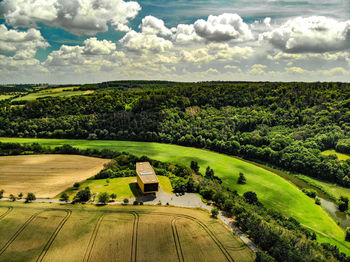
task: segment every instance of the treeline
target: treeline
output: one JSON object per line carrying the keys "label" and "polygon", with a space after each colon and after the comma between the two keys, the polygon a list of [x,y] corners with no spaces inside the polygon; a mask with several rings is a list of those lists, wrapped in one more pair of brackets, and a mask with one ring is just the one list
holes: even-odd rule
{"label": "treeline", "polygon": [[213,202],[217,207],[225,212],[229,216],[234,216],[236,225],[242,230],[250,236],[253,240],[261,249],[257,254],[257,261],[279,261],[283,262],[308,261],[350,261],[349,257],[339,251],[338,247],[325,243],[320,245],[316,240],[316,235],[301,226],[295,219],[286,217],[274,210],[265,208],[258,200],[257,195],[253,192],[247,192],[242,196],[238,195],[237,192],[224,187],[215,178],[214,170],[208,168],[203,176],[192,163],[193,171],[188,167],[157,161],[144,156],[138,157],[125,153],[114,152],[109,150],[85,150],[74,148],[68,145],[54,148],[43,147],[38,144],[24,145],[9,143],[0,143],[0,155],[7,155],[49,153],[72,154],[79,154],[114,159],[93,179],[98,179],[100,174],[108,174],[102,178],[123,176],[123,172],[128,171],[135,170],[135,163],[141,161],[149,161],[155,169],[157,175],[164,175],[169,177],[174,188],[182,192],[196,192],[202,195],[206,199]]}
{"label": "treeline", "polygon": [[[288,170],[319,178],[350,187],[350,161],[340,161],[334,156],[325,156],[320,153],[327,149],[335,149],[341,152],[350,153],[350,85],[343,83],[235,83],[218,82],[183,83],[136,81],[115,82],[101,83],[107,88],[88,96],[77,96],[66,98],[57,97],[28,102],[22,107],[11,107],[10,103],[0,105],[0,136],[22,137],[70,138],[128,140],[170,143],[205,148],[224,153],[241,156],[248,159],[263,161]],[[126,88],[121,90],[112,89],[117,86]]]}

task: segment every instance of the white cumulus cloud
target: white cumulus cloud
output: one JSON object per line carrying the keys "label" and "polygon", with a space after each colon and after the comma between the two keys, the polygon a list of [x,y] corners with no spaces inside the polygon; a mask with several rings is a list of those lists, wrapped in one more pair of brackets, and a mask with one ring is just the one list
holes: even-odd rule
{"label": "white cumulus cloud", "polygon": [[306,18],[300,17],[294,18],[289,20],[280,26],[268,32],[266,32],[260,35],[261,39],[269,41],[273,46],[285,52],[292,53],[319,53],[345,50],[350,48],[350,20],[344,22],[338,21],[332,18],[320,16],[312,16]]}
{"label": "white cumulus cloud", "polygon": [[244,41],[253,39],[253,35],[249,27],[242,19],[238,14],[224,13],[224,14],[217,16],[210,15],[206,21],[202,19],[198,20],[194,23],[194,27],[196,34],[200,36],[209,41],[218,42],[228,41],[233,40],[240,41]]}
{"label": "white cumulus cloud", "polygon": [[0,3],[2,12],[7,24],[17,27],[36,27],[37,23],[41,22],[50,26],[54,26],[62,28],[76,35],[93,35],[99,32],[106,32],[108,29],[108,24],[110,24],[116,29],[122,31],[128,31],[129,27],[127,25],[130,19],[134,19],[141,9],[140,5],[135,1],[126,2],[122,0],[5,0]]}
{"label": "white cumulus cloud", "polygon": [[173,35],[172,34],[171,30],[165,26],[164,21],[153,16],[147,16],[142,19],[142,23],[140,26],[142,33],[146,34],[150,34],[164,36],[164,37],[169,36]]}
{"label": "white cumulus cloud", "polygon": [[106,40],[100,40],[102,41],[96,40],[98,39],[94,37],[92,38],[87,39],[84,41],[84,45],[85,45],[83,50],[84,54],[91,55],[106,55],[110,54],[114,51],[116,50],[116,44],[110,41]]}

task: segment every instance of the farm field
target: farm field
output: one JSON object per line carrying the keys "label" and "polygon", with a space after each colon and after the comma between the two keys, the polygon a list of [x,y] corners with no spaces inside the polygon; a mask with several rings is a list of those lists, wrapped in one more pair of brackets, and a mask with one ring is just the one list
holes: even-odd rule
{"label": "farm field", "polygon": [[30,101],[35,100],[39,98],[48,97],[67,97],[79,95],[91,94],[92,91],[88,91],[90,90],[86,91],[63,91],[41,92],[37,92],[31,93],[27,95],[13,99],[12,101]]}
{"label": "farm field", "polygon": [[26,204],[18,203],[0,202],[0,231],[3,235],[0,239],[0,261],[125,261],[154,261],[155,256],[160,261],[193,261],[193,257],[197,261],[230,261],[245,262],[254,261],[254,253],[224,225],[216,219],[212,219],[208,212],[194,209],[154,206],[118,206],[98,207],[90,205]]}
{"label": "farm field", "polygon": [[[87,180],[80,184],[80,189],[84,188],[88,186],[92,193],[97,193],[106,192],[110,194],[115,193],[117,196],[116,200],[119,201],[125,198],[129,198],[140,197],[141,193],[138,188],[136,177],[122,177],[109,179],[109,183],[107,185],[106,179],[91,180]],[[157,176],[160,183],[160,186],[162,190],[168,193],[172,193],[172,187],[169,178],[164,176]],[[71,199],[77,192],[77,190],[73,188],[69,188],[69,189],[65,191]],[[61,194],[57,196],[58,199]]]}
{"label": "farm field", "polygon": [[[259,199],[265,206],[276,209],[283,213],[284,215],[293,217],[316,233],[321,241],[337,244],[341,251],[350,254],[350,244],[344,241],[345,233],[322,207],[314,204],[314,200],[308,197],[303,193],[296,186],[271,172],[233,157],[205,150],[166,144],[142,142],[89,140],[39,139],[0,138],[0,142],[32,143],[36,142],[46,146],[57,146],[65,144],[69,144],[75,147],[84,148],[109,149],[117,151],[125,151],[139,156],[146,155],[151,158],[162,161],[190,165],[191,160],[197,161],[200,165],[202,173],[208,165],[209,165],[222,180],[224,185],[242,194],[247,191],[253,191],[257,193]],[[247,184],[243,185],[237,185],[237,181],[239,172],[243,172],[247,179]]]}
{"label": "farm field", "polygon": [[103,167],[104,164],[109,162],[109,160],[82,156],[66,155],[31,155],[9,156],[0,156],[0,187],[5,190],[4,196],[8,196],[11,194],[17,195],[22,192],[24,194],[31,192],[40,198],[48,198],[53,197],[68,188],[72,186],[74,182],[83,181],[99,172]]}
{"label": "farm field", "polygon": [[0,100],[3,100],[8,99],[14,96],[15,95],[0,95]]}
{"label": "farm field", "polygon": [[328,150],[324,151],[320,154],[327,155],[325,156],[333,154],[337,156],[339,160],[343,160],[344,161],[348,159],[350,159],[350,156],[349,155],[337,152],[334,150]]}

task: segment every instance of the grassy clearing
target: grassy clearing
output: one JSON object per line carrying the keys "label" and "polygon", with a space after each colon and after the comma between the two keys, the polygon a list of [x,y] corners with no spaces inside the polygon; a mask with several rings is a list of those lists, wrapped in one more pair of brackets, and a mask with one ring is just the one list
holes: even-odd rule
{"label": "grassy clearing", "polygon": [[[200,261],[227,261],[214,240],[218,241],[228,253],[234,261],[245,262],[254,261],[254,254],[239,238],[235,236],[221,223],[211,218],[208,212],[195,209],[155,206],[106,206],[100,207],[89,205],[66,205],[33,203],[28,205],[21,203],[0,202],[0,211],[10,206],[14,207],[12,212],[0,220],[0,230],[2,234],[0,240],[0,248],[3,252],[0,256],[0,261],[36,261],[40,257],[44,261],[154,261],[155,256],[160,261],[178,261],[180,253],[176,248],[173,230],[177,230],[179,235],[179,242],[183,248],[183,255],[185,259],[194,257],[199,261],[197,255],[201,257]],[[50,237],[55,232],[50,245],[45,254],[42,252]],[[63,219],[67,219],[60,229],[58,225]],[[25,223],[33,214],[35,218],[26,224]],[[19,232],[18,228],[24,225],[23,231]],[[181,220],[172,222],[176,217],[180,217]],[[199,250],[195,248],[187,248],[192,246],[201,247]],[[209,236],[206,230],[212,233],[214,237]],[[201,223],[205,226],[201,227],[197,223]],[[10,238],[10,244],[5,246]],[[19,234],[14,237],[17,231]],[[137,236],[137,246],[135,241]]]}
{"label": "grassy clearing", "polygon": [[0,102],[2,100],[9,99],[15,95],[0,95]]}
{"label": "grassy clearing", "polygon": [[[123,200],[125,198],[141,197],[141,193],[138,188],[137,184],[136,177],[124,177],[118,178],[109,179],[109,183],[106,182],[106,179],[92,180],[87,180],[80,184],[80,189],[84,188],[88,186],[93,193],[98,193],[106,192],[110,194],[115,193],[117,196],[117,201]],[[172,190],[171,184],[169,178],[162,176],[158,176],[162,190],[171,194]],[[77,193],[77,189],[71,188],[65,191],[71,199]],[[60,194],[55,198],[59,198]]]}
{"label": "grassy clearing", "polygon": [[53,92],[39,92],[31,93],[27,95],[13,99],[13,101],[30,101],[35,100],[39,98],[48,97],[67,97],[79,95],[90,94],[88,91],[61,91],[55,92],[51,91]]}
{"label": "grassy clearing", "polygon": [[17,195],[22,192],[23,193],[32,192],[38,197],[42,198],[53,197],[68,188],[72,186],[74,182],[82,181],[98,173],[109,160],[82,156],[66,155],[22,155],[18,156],[0,156],[0,187],[5,190],[5,196],[9,196],[11,194]]}
{"label": "grassy clearing", "polygon": [[350,156],[349,155],[337,152],[334,150],[325,150],[327,151],[322,151],[324,152],[320,153],[327,156],[333,154],[331,155],[335,155],[339,158],[337,159],[340,160],[344,161],[348,159],[350,159]]}
{"label": "grassy clearing", "polygon": [[[81,148],[109,149],[122,152],[122,151],[129,152],[138,156],[147,155],[148,157],[162,161],[190,165],[191,160],[197,161],[200,165],[202,173],[208,165],[209,165],[222,180],[224,185],[242,194],[247,191],[252,191],[256,192],[260,201],[268,207],[276,209],[280,211],[287,216],[291,216],[312,229],[323,233],[328,236],[329,242],[334,242],[333,239],[343,244],[338,246],[342,251],[350,255],[350,244],[344,241],[345,233],[322,207],[314,204],[314,200],[308,197],[303,193],[296,186],[275,174],[269,171],[230,156],[225,155],[205,150],[187,147],[165,144],[141,142],[115,141],[105,141],[97,140],[93,141],[85,140],[35,139],[5,138],[1,138],[0,142],[7,142],[30,143],[36,142],[46,146],[56,146],[66,144]],[[237,185],[237,181],[239,172],[243,172],[247,179],[247,184],[243,185]],[[327,242],[327,237],[320,239]]]}

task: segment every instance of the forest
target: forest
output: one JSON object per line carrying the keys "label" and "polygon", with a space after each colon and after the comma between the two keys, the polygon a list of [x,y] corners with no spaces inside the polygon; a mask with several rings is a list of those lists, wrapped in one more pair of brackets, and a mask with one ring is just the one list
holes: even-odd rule
{"label": "forest", "polygon": [[[183,83],[148,81],[119,81],[101,83],[92,87],[97,91],[89,95],[69,97],[54,97],[31,101],[24,101],[22,105],[18,105],[10,99],[0,101],[0,136],[15,137],[105,139],[121,140],[150,141],[198,147],[266,163],[294,172],[300,173],[350,187],[350,161],[339,161],[335,155],[322,155],[322,150],[333,149],[343,153],[350,153],[350,85],[343,83],[281,83],[217,82]],[[79,87],[85,90],[89,85]]]}

